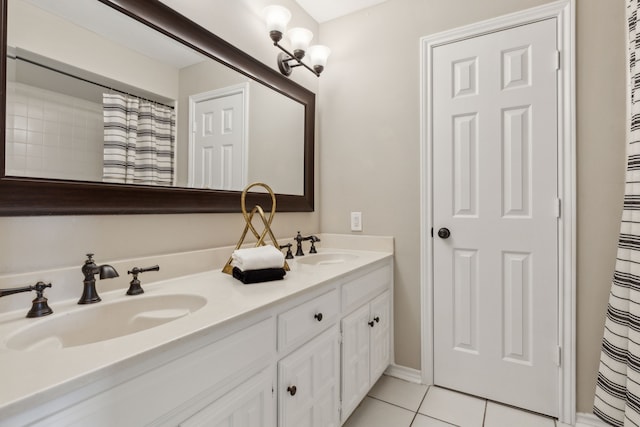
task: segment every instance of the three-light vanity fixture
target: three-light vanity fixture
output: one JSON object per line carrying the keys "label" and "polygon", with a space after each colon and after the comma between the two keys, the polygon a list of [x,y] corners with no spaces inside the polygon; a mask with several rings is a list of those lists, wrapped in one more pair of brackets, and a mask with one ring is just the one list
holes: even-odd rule
{"label": "three-light vanity fixture", "polygon": [[[287,33],[293,53],[284,48],[280,43],[286,30],[287,25],[291,18],[291,14],[289,10],[284,7],[277,5],[272,5],[265,8],[263,12],[270,36],[274,43],[282,52],[279,53],[277,58],[279,70],[286,76],[290,75],[294,67],[302,66],[306,68],[317,76],[323,71],[330,53],[330,49],[326,46],[318,45],[309,46],[310,42],[313,37],[313,33],[307,29],[303,28],[291,28]],[[302,58],[308,55],[311,67],[303,62]]]}

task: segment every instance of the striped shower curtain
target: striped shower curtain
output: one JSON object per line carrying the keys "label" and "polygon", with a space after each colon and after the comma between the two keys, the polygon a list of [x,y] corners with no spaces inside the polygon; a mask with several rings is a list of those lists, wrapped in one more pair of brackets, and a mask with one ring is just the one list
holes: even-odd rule
{"label": "striped shower curtain", "polygon": [[175,114],[172,108],[123,94],[103,94],[104,128],[104,145],[103,178],[104,182],[145,184],[150,185],[172,185],[174,177]]}
{"label": "striped shower curtain", "polygon": [[606,318],[594,406],[594,414],[604,421],[614,426],[640,426],[640,63],[636,63],[636,58],[640,59],[640,35],[636,30],[638,15],[638,0],[627,0],[627,11],[629,38],[631,120],[627,154],[626,184],[621,228],[618,244],[617,258]]}

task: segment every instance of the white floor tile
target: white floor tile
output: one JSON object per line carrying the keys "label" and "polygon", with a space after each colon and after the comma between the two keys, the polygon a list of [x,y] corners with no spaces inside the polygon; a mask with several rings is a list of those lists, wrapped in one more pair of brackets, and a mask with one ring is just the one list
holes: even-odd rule
{"label": "white floor tile", "polygon": [[342,427],[409,427],[414,417],[414,413],[396,406],[366,396],[363,401],[352,414]]}
{"label": "white floor tile", "polygon": [[420,408],[419,413],[463,427],[482,427],[486,403],[484,400],[438,387],[430,387]]}
{"label": "white floor tile", "polygon": [[425,416],[426,415],[417,414],[416,417],[410,427],[455,427],[455,425],[429,417]]}
{"label": "white floor tile", "polygon": [[401,407],[415,412],[417,411],[429,386],[412,383],[382,374],[382,376],[371,390],[368,395],[378,399]]}
{"label": "white floor tile", "polygon": [[553,419],[535,414],[492,402],[487,403],[485,422],[485,427],[510,427],[514,426],[523,427],[554,427],[555,423]]}

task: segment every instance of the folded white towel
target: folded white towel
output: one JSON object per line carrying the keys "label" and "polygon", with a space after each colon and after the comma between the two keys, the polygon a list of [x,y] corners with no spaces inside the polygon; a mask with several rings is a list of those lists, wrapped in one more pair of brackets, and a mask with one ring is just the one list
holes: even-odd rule
{"label": "folded white towel", "polygon": [[244,271],[271,268],[282,268],[284,264],[284,255],[272,245],[268,245],[252,248],[238,249],[233,252],[232,257],[232,266],[237,267]]}

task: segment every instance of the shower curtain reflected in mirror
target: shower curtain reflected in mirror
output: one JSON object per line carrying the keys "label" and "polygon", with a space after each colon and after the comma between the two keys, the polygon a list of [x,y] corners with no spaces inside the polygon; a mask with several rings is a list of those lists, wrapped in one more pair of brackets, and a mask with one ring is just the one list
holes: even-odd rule
{"label": "shower curtain reflected in mirror", "polygon": [[170,186],[174,184],[175,112],[173,108],[125,94],[104,94],[103,97],[104,127],[104,149],[103,182]]}

